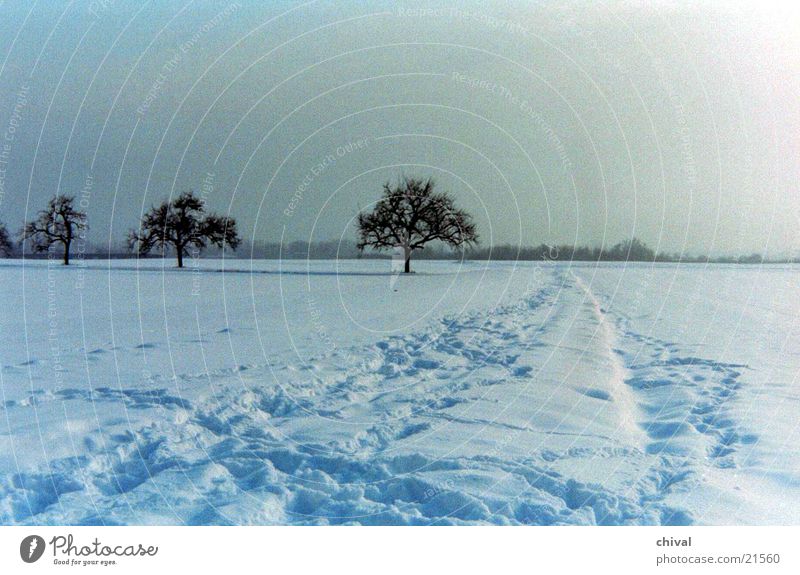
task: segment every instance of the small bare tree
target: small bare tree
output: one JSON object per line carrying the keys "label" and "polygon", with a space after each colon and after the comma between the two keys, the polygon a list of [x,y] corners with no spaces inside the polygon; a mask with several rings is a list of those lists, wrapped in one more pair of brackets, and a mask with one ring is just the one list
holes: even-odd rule
{"label": "small bare tree", "polygon": [[172,201],[166,201],[152,209],[143,216],[139,229],[129,231],[128,244],[131,249],[137,249],[139,254],[146,254],[158,246],[164,254],[169,246],[176,251],[178,268],[183,268],[183,260],[188,248],[193,247],[199,251],[205,248],[209,243],[222,248],[225,244],[235,250],[240,242],[235,219],[211,214],[206,215],[203,200],[190,191],[183,193]]}
{"label": "small bare tree", "polygon": [[404,272],[411,273],[410,263],[412,252],[417,249],[424,249],[425,244],[437,239],[455,248],[478,243],[478,235],[470,214],[455,207],[453,198],[446,192],[434,192],[435,182],[431,179],[404,178],[399,184],[393,187],[388,183],[384,184],[382,197],[376,204],[372,212],[359,214],[358,219],[359,238],[358,249],[363,250],[368,247],[380,250],[402,247],[405,259]]}
{"label": "small bare tree", "polygon": [[12,255],[14,247],[13,243],[8,233],[6,226],[0,222],[0,252],[4,257],[8,257]]}
{"label": "small bare tree", "polygon": [[47,252],[54,244],[61,244],[63,248],[63,265],[69,265],[70,249],[73,240],[78,236],[80,231],[87,229],[86,214],[74,208],[74,197],[62,195],[57,195],[49,201],[47,209],[40,211],[37,219],[26,224],[21,233],[22,240],[31,240],[33,249],[38,252]]}

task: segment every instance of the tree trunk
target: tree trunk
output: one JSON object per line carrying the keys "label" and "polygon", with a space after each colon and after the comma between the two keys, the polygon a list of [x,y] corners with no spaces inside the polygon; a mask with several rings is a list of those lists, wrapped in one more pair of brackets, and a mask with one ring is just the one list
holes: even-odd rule
{"label": "tree trunk", "polygon": [[178,268],[182,268],[183,266],[183,248],[180,247],[176,249],[177,255]]}
{"label": "tree trunk", "polygon": [[410,273],[411,269],[410,267],[411,255],[411,249],[407,248],[406,247],[404,251],[405,253],[405,260],[404,273]]}
{"label": "tree trunk", "polygon": [[69,261],[70,253],[69,255],[70,248],[70,244],[67,242],[64,243],[64,248],[63,261],[64,265],[69,265]]}

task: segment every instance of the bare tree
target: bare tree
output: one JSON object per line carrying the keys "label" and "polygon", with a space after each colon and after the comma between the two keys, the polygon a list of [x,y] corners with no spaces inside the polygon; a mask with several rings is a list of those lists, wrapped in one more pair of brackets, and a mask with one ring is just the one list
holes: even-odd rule
{"label": "bare tree", "polygon": [[9,257],[13,252],[14,245],[8,233],[6,226],[0,222],[0,253],[5,257]]}
{"label": "bare tree", "polygon": [[131,249],[137,249],[139,254],[146,254],[156,247],[160,248],[163,254],[170,246],[176,252],[178,268],[183,267],[183,260],[188,248],[193,247],[199,251],[205,248],[209,243],[222,248],[225,244],[235,250],[240,242],[234,218],[205,213],[203,200],[190,191],[183,193],[172,201],[166,201],[152,209],[143,216],[139,229],[129,231],[128,244]]}
{"label": "bare tree", "polygon": [[73,240],[78,236],[80,231],[87,229],[86,214],[73,208],[74,197],[62,195],[57,195],[49,201],[47,209],[40,211],[37,219],[26,224],[21,233],[22,240],[31,240],[33,249],[38,252],[46,252],[55,244],[61,244],[63,248],[63,265],[69,265],[70,249]]}
{"label": "bare tree", "polygon": [[379,250],[400,247],[404,250],[405,263],[404,271],[409,274],[412,251],[416,249],[423,249],[426,243],[437,240],[456,248],[479,243],[476,227],[468,213],[455,207],[453,198],[446,192],[434,192],[435,182],[431,179],[404,178],[399,184],[393,187],[388,183],[384,184],[383,195],[370,213],[361,213],[358,217],[359,239],[358,245],[359,251],[369,247]]}

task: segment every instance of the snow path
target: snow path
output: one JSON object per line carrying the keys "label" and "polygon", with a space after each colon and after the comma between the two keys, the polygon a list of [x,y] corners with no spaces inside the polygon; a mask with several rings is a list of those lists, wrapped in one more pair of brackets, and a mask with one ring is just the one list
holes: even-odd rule
{"label": "snow path", "polygon": [[585,275],[556,267],[519,300],[490,309],[445,316],[422,329],[348,349],[339,348],[304,362],[284,361],[153,380],[150,386],[38,389],[25,398],[4,402],[9,425],[18,434],[30,424],[33,409],[44,420],[93,404],[101,421],[71,422],[68,440],[81,446],[72,454],[0,476],[0,524],[282,523],[443,524],[687,524],[703,520],[693,508],[691,493],[705,493],[704,475],[710,468],[721,474],[745,466],[758,437],[737,420],[733,407],[746,366],[719,362],[687,353],[679,345],[636,332],[627,317],[610,312]]}
{"label": "snow path", "polygon": [[[598,325],[598,333],[603,354],[607,357],[612,367],[612,373],[609,383],[612,395],[618,400],[623,416],[623,425],[634,435],[641,435],[641,430],[637,424],[640,418],[639,409],[632,391],[626,384],[629,378],[629,373],[622,359],[617,352],[618,340],[613,323],[607,317],[600,302],[587,284],[577,275],[573,273],[573,277],[577,286],[583,291],[590,304]],[[634,439],[638,445],[642,445],[641,436]]]}

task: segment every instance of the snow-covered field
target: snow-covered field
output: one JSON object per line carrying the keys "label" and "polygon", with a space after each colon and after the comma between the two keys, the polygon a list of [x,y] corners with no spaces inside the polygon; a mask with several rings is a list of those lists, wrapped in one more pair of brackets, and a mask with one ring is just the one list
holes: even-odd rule
{"label": "snow-covered field", "polygon": [[416,275],[392,277],[387,261],[303,262],[200,260],[196,269],[174,270],[172,260],[91,261],[65,269],[53,261],[0,261],[2,347],[0,351],[0,524],[230,524],[345,523],[378,524],[800,524],[800,384],[797,377],[800,364],[800,266],[602,265],[523,262],[415,262]]}

